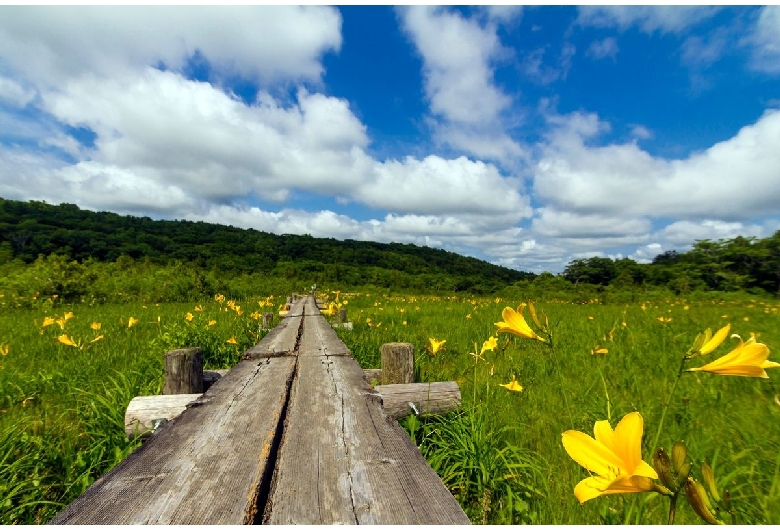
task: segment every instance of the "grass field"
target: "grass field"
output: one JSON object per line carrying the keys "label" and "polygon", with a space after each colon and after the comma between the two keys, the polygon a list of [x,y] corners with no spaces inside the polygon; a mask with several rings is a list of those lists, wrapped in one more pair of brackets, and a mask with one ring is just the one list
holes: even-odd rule
{"label": "grass field", "polygon": [[[463,410],[441,418],[410,417],[401,422],[475,522],[559,524],[666,523],[670,500],[656,493],[607,494],[580,505],[572,491],[589,473],[569,457],[562,444],[562,432],[573,429],[593,436],[594,422],[607,419],[613,427],[627,414],[637,410],[644,419],[643,460],[651,464],[654,439],[670,453],[674,441],[685,440],[693,466],[691,475],[701,482],[700,461],[711,464],[719,492],[730,491],[733,516],[721,511],[725,523],[780,523],[780,370],[768,370],[769,379],[686,372],[680,378],[660,429],[661,417],[683,357],[706,327],[715,331],[728,323],[746,340],[753,333],[775,353],[780,335],[778,303],[748,298],[710,303],[676,299],[619,304],[546,302],[535,305],[549,317],[553,346],[501,332],[494,349],[481,352],[483,344],[495,333],[505,307],[516,308],[522,299],[403,296],[356,293],[340,295],[355,329],[337,331],[364,368],[379,367],[379,347],[386,342],[410,342],[415,346],[417,381],[457,380],[463,396]],[[124,438],[123,413],[132,396],[158,393],[162,383],[164,351],[175,347],[199,346],[205,349],[207,368],[228,367],[238,361],[239,353],[262,338],[258,314],[276,309],[283,293],[234,302],[217,299],[188,304],[61,305],[51,300],[38,300],[36,309],[12,309],[0,304],[0,523],[43,523],[137,446]],[[686,361],[685,368],[700,366],[733,350],[738,339],[729,338],[705,358]],[[698,524],[700,520],[683,497],[678,500],[675,523]],[[433,354],[430,338],[447,342]]]}

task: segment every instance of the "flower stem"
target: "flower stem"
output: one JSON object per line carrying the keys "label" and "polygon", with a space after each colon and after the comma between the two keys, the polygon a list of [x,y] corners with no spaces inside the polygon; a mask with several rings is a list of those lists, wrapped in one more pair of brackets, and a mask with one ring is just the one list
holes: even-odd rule
{"label": "flower stem", "polygon": [[677,374],[665,404],[662,413],[654,440],[650,450],[654,450],[657,448],[666,415],[673,396],[680,379],[683,373],[685,361],[688,359],[684,356],[681,361]]}
{"label": "flower stem", "polygon": [[670,507],[669,514],[668,525],[673,525],[674,523],[675,516],[676,510],[676,504],[678,493],[675,493],[670,499]]}

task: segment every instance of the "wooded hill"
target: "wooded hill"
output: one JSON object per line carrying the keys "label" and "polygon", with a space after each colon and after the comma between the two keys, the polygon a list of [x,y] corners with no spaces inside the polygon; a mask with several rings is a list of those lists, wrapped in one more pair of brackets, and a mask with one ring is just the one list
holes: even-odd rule
{"label": "wooded hill", "polygon": [[123,216],[113,213],[84,210],[73,204],[53,205],[38,201],[22,202],[0,198],[0,263],[16,258],[30,264],[40,255],[60,254],[80,262],[91,259],[103,262],[114,262],[124,255],[137,260],[148,260],[158,265],[178,260],[202,270],[215,270],[229,274],[256,273],[285,278],[324,278],[347,285],[363,285],[479,292],[491,292],[514,282],[535,277],[532,273],[521,272],[443,250],[398,243],[381,243],[313,237],[306,235],[280,235],[204,222],[153,220],[148,217]]}

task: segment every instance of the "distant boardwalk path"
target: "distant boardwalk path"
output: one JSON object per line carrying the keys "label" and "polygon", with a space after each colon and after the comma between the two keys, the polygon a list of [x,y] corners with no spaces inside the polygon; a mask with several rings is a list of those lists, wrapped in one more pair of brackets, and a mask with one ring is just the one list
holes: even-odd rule
{"label": "distant boardwalk path", "polygon": [[176,418],[163,426],[139,448],[57,515],[49,524],[467,524],[469,519],[398,423],[383,411],[381,398],[365,380],[363,371],[317,308],[313,296],[297,300],[285,318],[260,343],[246,351],[243,360]]}

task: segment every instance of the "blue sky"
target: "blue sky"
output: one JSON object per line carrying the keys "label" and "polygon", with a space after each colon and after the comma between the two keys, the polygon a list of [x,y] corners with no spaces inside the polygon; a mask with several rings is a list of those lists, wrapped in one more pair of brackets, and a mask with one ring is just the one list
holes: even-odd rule
{"label": "blue sky", "polygon": [[521,270],[559,272],[573,259],[593,256],[628,257],[644,263],[668,249],[685,250],[696,240],[771,235],[780,228],[780,7],[645,6],[423,7],[242,6],[238,7],[5,7],[0,7],[0,197],[74,203],[83,208],[170,219],[202,220],[280,233],[307,233],[316,237],[405,242],[438,247]]}

